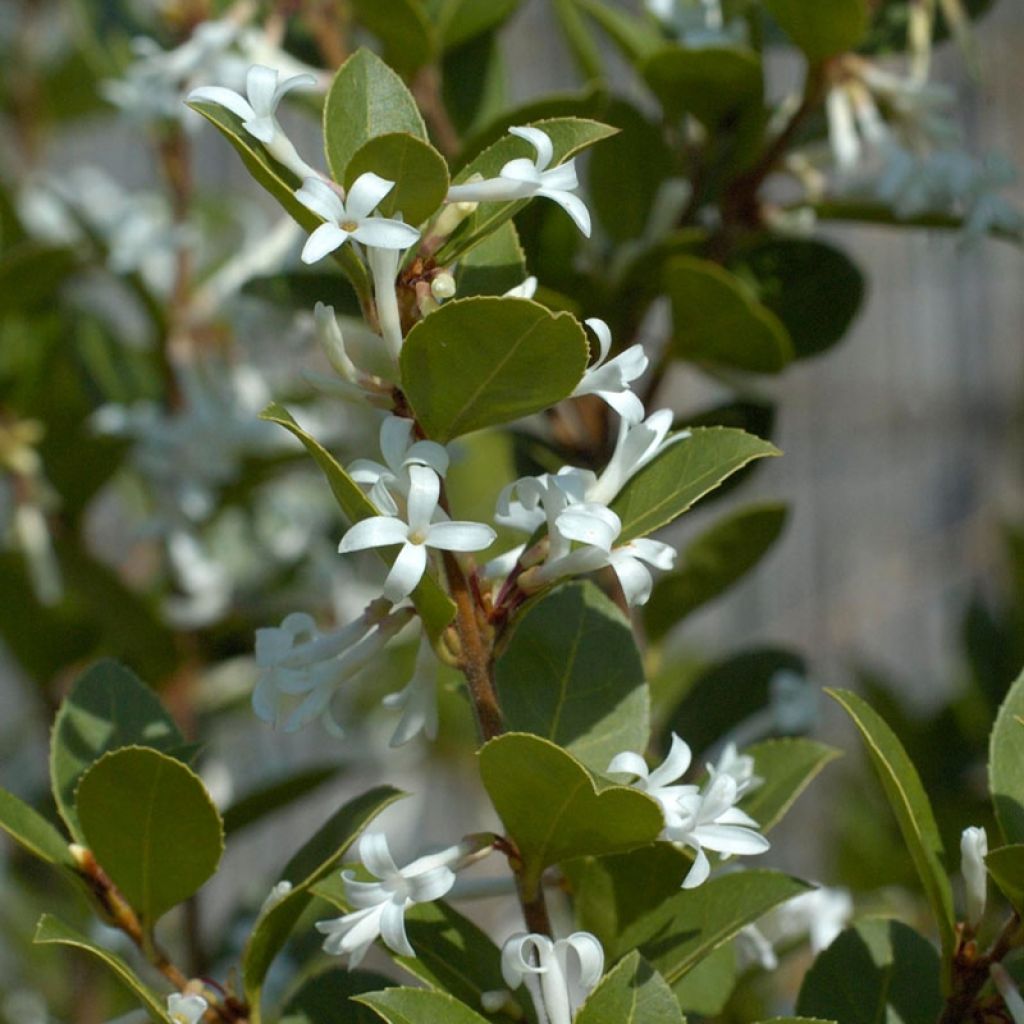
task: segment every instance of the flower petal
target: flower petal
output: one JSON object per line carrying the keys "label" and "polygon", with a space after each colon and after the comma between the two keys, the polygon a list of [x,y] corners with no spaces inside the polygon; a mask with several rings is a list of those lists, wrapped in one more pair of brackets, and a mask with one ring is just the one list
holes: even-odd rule
{"label": "flower petal", "polygon": [[391,250],[404,250],[415,244],[419,237],[419,232],[413,227],[398,220],[375,216],[357,220],[359,225],[353,232],[353,236],[359,241],[370,247]]}
{"label": "flower petal", "polygon": [[379,442],[384,462],[396,476],[400,471],[411,441],[413,422],[407,418],[390,415],[381,424]]}
{"label": "flower petal", "polygon": [[345,206],[347,215],[355,220],[362,220],[368,217],[379,204],[395,187],[395,182],[383,178],[372,172],[365,172],[358,177],[349,188],[346,199]]}
{"label": "flower petal", "polygon": [[431,547],[443,550],[471,552],[484,550],[493,543],[497,535],[492,528],[484,524],[462,521],[452,521],[432,524],[427,532],[426,544]]}
{"label": "flower petal", "polygon": [[223,107],[233,113],[244,121],[256,117],[256,113],[247,101],[235,91],[219,86],[204,86],[192,90],[187,97],[188,102],[199,101],[211,102]]}
{"label": "flower petal", "polygon": [[536,158],[535,165],[539,171],[549,166],[553,157],[553,144],[549,135],[542,130],[531,126],[513,126],[508,129],[510,134],[523,139],[530,143],[536,149]]}
{"label": "flower petal", "polygon": [[618,579],[628,606],[633,607],[645,604],[649,600],[653,586],[653,580],[650,571],[638,560],[620,550],[612,552],[609,561]]}
{"label": "flower petal", "polygon": [[414,465],[408,468],[410,483],[407,500],[409,532],[426,532],[429,528],[438,504],[440,485],[439,477],[431,468]]}
{"label": "flower petal", "polygon": [[698,887],[706,881],[710,873],[710,863],[706,855],[699,845],[695,847],[696,856],[693,865],[680,886],[684,889],[692,889]]}
{"label": "flower petal", "polygon": [[324,223],[314,230],[305,244],[301,254],[302,261],[307,264],[315,263],[344,244],[349,234],[333,223]]}
{"label": "flower petal", "polygon": [[314,75],[307,73],[302,73],[284,79],[277,87],[274,93],[273,100],[273,107],[276,109],[282,98],[289,92],[297,88],[307,87],[311,88],[316,86],[317,81]]}
{"label": "flower petal", "polygon": [[419,464],[432,468],[441,478],[446,475],[450,463],[449,455],[444,446],[434,441],[424,440],[416,442],[409,447],[404,460],[406,464]]}
{"label": "flower petal", "polygon": [[607,553],[621,530],[621,520],[612,510],[598,503],[581,503],[568,506],[556,519],[556,528],[563,537],[582,543],[598,546]]}
{"label": "flower petal", "polygon": [[694,832],[702,845],[717,852],[744,855],[754,855],[766,852],[770,847],[770,842],[763,836],[749,829],[737,825],[700,825]]}
{"label": "flower petal", "polygon": [[296,198],[305,206],[328,222],[338,223],[345,218],[345,208],[339,195],[326,182],[314,177],[304,178],[302,185],[295,193]]}
{"label": "flower petal", "polygon": [[381,917],[381,936],[384,942],[393,952],[406,957],[415,957],[416,955],[406,935],[404,918],[405,908],[404,900],[394,898],[383,905]]}
{"label": "flower petal", "polygon": [[566,211],[584,236],[589,238],[591,234],[591,219],[589,211],[582,199],[568,191],[557,189],[550,189],[543,187],[538,190],[536,194],[550,199],[555,202]]}
{"label": "flower petal", "polygon": [[630,774],[644,780],[648,778],[649,770],[645,760],[639,753],[627,751],[616,755],[608,765],[607,772],[613,774]]}
{"label": "flower petal", "polygon": [[246,92],[248,100],[257,117],[268,117],[273,114],[275,105],[274,98],[278,82],[278,71],[262,65],[253,65],[248,70],[246,76]]}
{"label": "flower petal", "polygon": [[520,198],[524,198],[534,195],[541,186],[541,174],[532,162],[525,158],[519,158],[507,162],[501,169],[499,173],[501,180],[513,183],[521,192]]}
{"label": "flower petal", "polygon": [[403,544],[407,541],[409,529],[407,525],[396,517],[388,516],[369,517],[356,523],[344,535],[339,545],[339,552],[344,553],[376,547],[381,547],[396,544]]}
{"label": "flower petal", "polygon": [[390,852],[388,841],[385,833],[367,832],[361,837],[358,848],[360,859],[365,867],[375,876],[380,879],[386,880],[397,876],[400,872]]}
{"label": "flower petal", "polygon": [[267,145],[271,143],[278,132],[273,117],[269,116],[259,116],[243,122],[243,127],[248,133],[259,141]]}
{"label": "flower petal", "polygon": [[449,866],[442,865],[413,876],[405,875],[409,889],[409,896],[416,902],[430,902],[441,898],[449,892],[454,884],[456,877],[455,873]]}
{"label": "flower petal", "polygon": [[385,580],[383,596],[394,603],[401,601],[413,591],[423,577],[427,563],[427,550],[425,546],[407,543],[400,551]]}
{"label": "flower petal", "polygon": [[[636,423],[643,419],[645,410],[641,399],[631,391],[627,390],[619,391],[598,390],[594,392],[611,407],[625,422]],[[578,388],[576,393],[587,393]]]}
{"label": "flower petal", "polygon": [[599,348],[598,357],[594,363],[594,367],[602,365],[609,355],[612,343],[612,338],[610,329],[606,322],[598,318],[590,318],[585,321],[585,325],[593,332],[597,339]]}

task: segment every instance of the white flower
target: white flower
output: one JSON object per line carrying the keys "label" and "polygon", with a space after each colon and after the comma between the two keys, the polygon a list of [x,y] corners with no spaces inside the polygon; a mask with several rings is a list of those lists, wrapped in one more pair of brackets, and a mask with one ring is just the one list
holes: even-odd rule
{"label": "white flower", "polygon": [[445,896],[453,886],[460,865],[479,851],[479,843],[461,843],[434,854],[421,857],[400,870],[392,859],[386,836],[378,833],[364,833],[359,844],[359,855],[363,865],[378,881],[372,882],[357,881],[354,871],[342,871],[346,900],[355,910],[339,918],[317,922],[316,929],[326,936],[322,948],[331,955],[350,955],[349,966],[351,970],[360,963],[376,938],[381,937],[386,945],[397,954],[409,957],[416,955],[406,935],[404,916],[406,909],[415,903],[432,902]]}
{"label": "white flower", "polygon": [[450,188],[447,197],[448,202],[505,202],[540,196],[553,200],[567,212],[584,235],[589,237],[592,228],[589,211],[581,199],[572,192],[579,186],[574,158],[552,169],[553,145],[549,136],[540,129],[528,126],[508,128],[510,133],[529,142],[536,151],[536,159],[518,158],[507,162],[501,169],[497,178],[455,185]]}
{"label": "white flower", "polygon": [[774,971],[778,966],[778,960],[771,942],[757,925],[752,924],[744,927],[737,933],[735,943],[739,970],[744,971],[750,966],[756,965],[767,971]]}
{"label": "white flower", "polygon": [[[396,282],[401,256],[401,249],[372,246],[368,249],[367,256],[374,285],[374,295],[378,321],[382,337],[393,365],[397,366],[403,342],[401,315],[397,297]],[[375,217],[370,220],[379,220],[383,218]]]}
{"label": "white flower", "polygon": [[177,1024],[197,1024],[208,1008],[208,1001],[199,995],[183,995],[179,993],[173,993],[167,996],[167,1008],[168,1016]]}
{"label": "white flower", "polygon": [[733,778],[737,785],[737,796],[740,797],[763,784],[764,780],[755,774],[755,764],[753,756],[739,754],[735,742],[730,742],[725,745],[719,758],[714,766],[708,765],[708,770],[711,775],[720,774],[728,775]]}
{"label": "white flower", "polygon": [[302,250],[301,259],[308,264],[314,263],[337,249],[350,238],[376,248],[402,250],[414,244],[420,235],[417,230],[398,220],[371,216],[372,212],[393,188],[395,183],[386,180],[371,172],[365,172],[354,181],[345,200],[326,181],[308,175],[295,193],[297,200],[326,221],[313,231]]}
{"label": "white flower", "polygon": [[1001,963],[992,963],[989,969],[991,978],[1015,1024],[1024,1024],[1024,1001],[1011,976]]}
{"label": "white flower", "polygon": [[524,279],[522,283],[510,289],[504,293],[504,297],[532,299],[536,292],[538,284],[538,279],[531,275]]}
{"label": "white flower", "polygon": [[513,989],[525,983],[534,1003],[539,1020],[548,1024],[570,1024],[577,1011],[601,978],[604,965],[604,954],[597,937],[587,932],[577,932],[564,939],[554,941],[541,934],[516,933],[507,940],[502,949],[501,964],[504,981]]}
{"label": "white flower", "polygon": [[587,490],[597,478],[591,472],[564,466],[557,474],[543,474],[537,477],[523,477],[504,487],[498,497],[495,521],[502,525],[531,534],[542,525],[547,524],[550,546],[549,559],[555,559],[569,552],[570,542],[556,532],[556,519],[569,505],[584,501]]}
{"label": "white flower", "polygon": [[412,465],[408,469],[410,483],[407,500],[407,522],[392,516],[369,517],[354,524],[342,538],[338,549],[342,553],[401,544],[401,549],[386,578],[383,593],[384,597],[395,603],[408,596],[419,583],[427,567],[427,548],[451,551],[478,551],[489,547],[496,537],[494,530],[484,524],[462,521],[432,522],[438,510],[439,478],[435,471],[424,466]]}
{"label": "white flower", "polygon": [[599,356],[595,363],[587,368],[580,383],[573,392],[573,396],[596,394],[611,406],[625,422],[638,423],[644,418],[644,408],[640,399],[629,390],[629,384],[647,370],[648,360],[642,345],[636,344],[607,362],[612,342],[610,330],[605,322],[597,318],[591,318],[585,321],[597,337],[599,346]]}
{"label": "white flower", "polygon": [[661,409],[637,424],[623,418],[620,422],[617,440],[611,459],[595,484],[588,490],[587,500],[605,505],[610,504],[630,478],[670,446],[691,436],[687,430],[667,436],[672,424],[673,415],[670,409]]}
{"label": "white flower", "polygon": [[677,781],[684,776],[689,768],[692,758],[691,748],[679,736],[673,733],[670,751],[660,766],[651,772],[641,754],[627,751],[620,753],[613,758],[607,769],[612,774],[629,774],[637,777],[629,784],[656,800],[661,807],[667,823],[682,824],[678,811],[678,801],[681,796],[698,793],[699,789],[696,785],[676,785]]}
{"label": "white flower", "polygon": [[403,690],[385,696],[383,700],[384,706],[391,709],[401,709],[403,713],[390,742],[390,747],[400,747],[422,732],[430,740],[436,739],[438,727],[438,711],[437,694],[439,661],[428,636],[423,632],[412,677]]}
{"label": "white flower", "polygon": [[798,895],[776,907],[760,920],[759,929],[772,941],[777,944],[787,945],[806,935],[812,952],[816,955],[829,946],[847,925],[853,915],[853,902],[849,892],[840,888],[821,887]]}
{"label": "white flower", "polygon": [[699,887],[710,875],[710,864],[704,849],[727,854],[754,855],[763,853],[769,849],[769,842],[756,831],[757,823],[735,805],[738,798],[738,786],[730,775],[719,774],[713,776],[701,793],[684,795],[677,801],[678,823],[667,825],[664,835],[670,841],[692,849],[695,853],[695,861],[681,885],[686,889]]}
{"label": "white flower", "polygon": [[984,916],[987,894],[987,872],[985,861],[988,851],[987,833],[983,827],[969,827],[963,830],[960,843],[961,855],[961,868],[965,882],[966,912],[966,923],[971,929],[976,928]]}
{"label": "white flower", "polygon": [[203,86],[189,92],[188,100],[213,102],[227,109],[242,119],[245,131],[264,144],[272,156],[300,178],[317,177],[317,172],[301,159],[294,146],[282,130],[276,118],[276,110],[282,98],[294,88],[316,86],[316,80],[312,74],[294,75],[279,82],[278,70],[254,64],[246,73],[246,98],[223,86]]}
{"label": "white flower", "polygon": [[439,477],[445,477],[449,463],[449,457],[445,448],[436,442],[426,440],[412,441],[412,420],[389,415],[380,426],[380,446],[384,464],[368,459],[358,459],[349,464],[348,473],[360,485],[370,485],[369,496],[379,509],[388,515],[397,515],[400,509],[392,493],[393,491],[405,500],[411,483],[409,468],[414,465],[430,467]]}

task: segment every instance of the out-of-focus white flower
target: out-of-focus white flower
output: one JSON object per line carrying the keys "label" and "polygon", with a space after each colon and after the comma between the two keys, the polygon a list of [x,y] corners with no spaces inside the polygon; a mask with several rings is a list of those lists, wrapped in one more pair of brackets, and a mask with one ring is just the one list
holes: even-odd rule
{"label": "out-of-focus white flower", "polygon": [[420,642],[412,678],[402,690],[388,695],[383,700],[384,707],[402,710],[402,715],[390,742],[391,747],[402,746],[421,733],[431,741],[436,739],[438,727],[438,703],[437,696],[439,661],[428,636],[425,631]]}
{"label": "out-of-focus white flower", "polygon": [[274,885],[264,900],[259,911],[259,916],[264,916],[291,893],[294,884],[287,880],[282,880]]}
{"label": "out-of-focus white flower", "polygon": [[744,927],[736,934],[735,944],[739,970],[743,971],[749,967],[755,965],[766,971],[774,971],[778,966],[778,960],[771,942],[763,933],[757,925],[752,924]]}
{"label": "out-of-focus white flower", "polygon": [[502,949],[501,963],[504,980],[513,990],[525,983],[534,1003],[538,1018],[548,1024],[571,1024],[574,1016],[603,974],[604,960],[603,949],[595,936],[587,932],[576,932],[564,939],[553,941],[546,936],[532,933],[516,933],[507,940]]}
{"label": "out-of-focus white flower", "polygon": [[1009,973],[1001,963],[995,962],[990,967],[990,976],[1015,1024],[1024,1024],[1024,999],[1018,989]]}
{"label": "out-of-focus white flower", "polygon": [[785,945],[807,936],[812,953],[817,954],[829,946],[847,925],[853,916],[853,903],[850,893],[845,889],[822,886],[799,895],[775,907],[758,922],[758,927],[767,938],[776,945]]}
{"label": "out-of-focus white flower", "polygon": [[725,745],[715,765],[708,765],[709,775],[724,774],[733,778],[737,786],[737,796],[740,797],[763,784],[764,780],[755,774],[755,764],[753,756],[739,754],[735,743],[730,742]]}
{"label": "out-of-focus white flower", "polygon": [[354,871],[342,871],[346,900],[355,910],[339,918],[317,922],[316,929],[326,936],[322,948],[331,955],[349,955],[349,969],[357,967],[374,941],[380,937],[391,950],[402,956],[417,956],[406,935],[404,916],[407,909],[415,903],[432,902],[445,896],[453,886],[458,869],[481,854],[483,848],[478,841],[468,840],[437,853],[422,857],[399,869],[392,858],[386,836],[378,833],[365,833],[359,842],[359,855],[363,865],[378,881],[370,882],[358,881]]}
{"label": "out-of-focus white flower", "polygon": [[554,154],[551,138],[541,129],[528,126],[519,126],[508,129],[510,133],[529,142],[536,151],[536,159],[519,158],[506,162],[496,178],[450,186],[447,198],[448,202],[507,202],[539,196],[548,198],[560,205],[570,216],[584,235],[589,237],[591,230],[591,219],[588,209],[581,199],[573,193],[578,186],[575,158],[555,167],[550,167]]}
{"label": "out-of-focus white flower", "polygon": [[681,823],[678,806],[680,796],[696,794],[700,788],[695,785],[677,785],[689,768],[692,760],[691,748],[677,734],[673,733],[670,750],[662,764],[652,772],[641,754],[628,751],[617,754],[610,763],[607,770],[611,774],[629,774],[636,777],[629,785],[642,791],[657,801],[662,809],[666,822]]}
{"label": "out-of-focus white flower", "polygon": [[971,929],[976,928],[984,916],[987,896],[987,869],[984,861],[988,853],[988,843],[986,830],[982,827],[969,827],[963,830],[960,843],[961,857],[961,869],[965,883],[966,923]]}
{"label": "out-of-focus white flower", "polygon": [[504,297],[533,299],[537,289],[538,281],[536,277],[531,275],[524,279],[522,283],[510,289],[504,293]]}
{"label": "out-of-focus white flower", "polygon": [[609,361],[608,357],[612,342],[610,330],[605,322],[597,318],[591,318],[585,321],[598,340],[599,350],[598,359],[585,370],[583,378],[572,394],[577,397],[588,394],[596,394],[611,406],[625,422],[638,423],[643,419],[645,410],[641,401],[629,388],[630,383],[642,375],[647,369],[648,359],[641,344],[634,345]]}
{"label": "out-of-focus white flower", "polygon": [[302,261],[308,264],[316,262],[345,243],[349,238],[379,249],[401,250],[410,247],[420,237],[417,230],[398,220],[372,216],[372,212],[396,185],[371,172],[365,172],[354,181],[344,201],[331,185],[317,177],[307,177],[295,194],[301,203],[326,221],[313,231],[302,250]]}
{"label": "out-of-focus white flower", "polygon": [[173,993],[167,996],[167,1014],[175,1024],[198,1024],[209,1005],[206,999],[198,995],[183,995],[179,993]]}
{"label": "out-of-focus white flower", "polygon": [[396,603],[409,595],[421,580],[427,568],[428,548],[465,552],[478,551],[489,547],[496,537],[494,530],[487,525],[464,521],[433,521],[438,512],[439,478],[435,470],[419,465],[408,466],[410,482],[407,497],[407,522],[395,516],[375,516],[356,522],[342,538],[339,547],[341,553],[395,545],[402,546],[385,580],[383,594],[386,599]]}
{"label": "out-of-focus white flower", "polygon": [[382,422],[380,430],[380,448],[384,460],[383,464],[369,459],[357,459],[350,464],[347,471],[354,481],[369,488],[369,497],[382,512],[392,516],[400,514],[396,494],[405,504],[411,484],[409,469],[413,465],[429,467],[442,479],[447,472],[449,461],[448,453],[444,446],[429,440],[412,441],[412,420],[389,415]]}
{"label": "out-of-focus white flower", "polygon": [[620,420],[619,431],[614,451],[605,469],[595,483],[588,489],[587,500],[605,505],[609,505],[628,481],[640,470],[669,447],[690,437],[689,431],[681,431],[669,436],[673,417],[671,410],[662,408],[639,423],[634,423],[624,419]]}

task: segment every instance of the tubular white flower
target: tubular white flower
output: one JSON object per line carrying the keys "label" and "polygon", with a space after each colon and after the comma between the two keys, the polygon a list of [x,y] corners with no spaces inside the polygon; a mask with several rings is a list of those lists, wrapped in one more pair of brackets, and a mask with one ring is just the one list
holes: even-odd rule
{"label": "tubular white flower", "polygon": [[346,350],[342,333],[333,307],[318,301],[314,307],[314,317],[318,341],[332,367],[343,380],[358,385],[359,372]]}
{"label": "tubular white flower", "polygon": [[326,221],[313,231],[302,250],[301,259],[308,264],[316,262],[342,245],[350,238],[379,249],[402,250],[414,244],[419,236],[419,232],[399,220],[371,216],[372,212],[394,187],[394,182],[388,181],[371,172],[365,172],[354,181],[345,200],[329,184],[318,177],[308,176],[294,195],[301,203]]}
{"label": "tubular white flower", "polygon": [[408,469],[414,465],[430,467],[440,478],[445,476],[449,463],[448,450],[436,442],[425,440],[412,442],[412,420],[390,415],[380,425],[380,446],[384,464],[368,459],[357,459],[350,464],[347,471],[354,481],[369,488],[369,497],[380,510],[391,516],[399,514],[399,508],[392,491],[405,501],[411,482]]}
{"label": "tubular white flower", "polygon": [[733,778],[737,786],[737,797],[741,797],[747,793],[763,784],[764,779],[756,775],[754,758],[750,755],[742,755],[738,753],[737,747],[734,742],[728,742],[724,747],[715,765],[708,765],[709,775],[724,774]]}
{"label": "tubular white flower", "polygon": [[987,896],[987,869],[984,861],[988,851],[987,831],[982,827],[969,827],[963,830],[960,843],[961,857],[961,869],[965,882],[966,922],[972,929],[977,927],[984,916]]}
{"label": "tubular white flower", "polygon": [[606,505],[610,504],[630,478],[670,446],[689,437],[689,431],[681,431],[669,436],[673,417],[671,410],[662,408],[639,423],[632,423],[624,418],[620,422],[616,445],[608,464],[594,485],[588,490],[587,497],[589,501]]}
{"label": "tubular white flower", "polygon": [[990,967],[990,976],[1015,1024],[1024,1024],[1024,1000],[1009,973],[1001,963],[995,962]]}
{"label": "tubular white flower", "polygon": [[209,1005],[206,999],[198,995],[185,995],[178,993],[172,993],[167,996],[167,1014],[175,1024],[198,1024]]}
{"label": "tubular white flower", "polygon": [[[403,342],[401,318],[396,289],[396,281],[402,250],[414,243],[415,239],[400,248],[368,247],[367,256],[374,284],[374,297],[381,334],[392,363],[397,366]],[[382,220],[375,217],[370,220]],[[392,223],[403,223],[397,220]]]}
{"label": "tubular white flower", "polygon": [[509,127],[510,133],[529,142],[536,151],[536,159],[518,158],[508,162],[500,169],[498,177],[451,186],[447,196],[447,202],[505,202],[541,196],[553,200],[566,211],[583,234],[589,238],[591,231],[591,219],[588,209],[581,199],[573,193],[578,186],[575,158],[555,167],[550,167],[553,156],[553,145],[549,136],[540,129],[528,126]]}
{"label": "tubular white flower", "polygon": [[391,748],[402,746],[420,733],[432,741],[436,739],[438,728],[438,708],[437,693],[439,660],[425,631],[421,638],[412,678],[402,690],[383,697],[383,706],[392,709],[401,709],[403,713],[390,741]]}
{"label": "tubular white flower", "polygon": [[342,871],[346,900],[355,910],[339,918],[317,922],[316,929],[326,936],[322,948],[331,955],[350,955],[349,968],[356,968],[378,936],[394,953],[409,957],[416,956],[405,932],[404,912],[415,903],[432,902],[445,896],[453,886],[458,869],[481,852],[480,840],[468,840],[437,853],[422,857],[399,869],[392,858],[386,836],[379,833],[364,833],[359,844],[359,855],[363,865],[378,881],[372,882],[358,881],[353,871]]}
{"label": "tubular white flower", "polygon": [[756,855],[766,852],[771,844],[756,831],[757,823],[735,805],[738,798],[738,789],[735,779],[728,775],[719,774],[712,776],[702,793],[683,795],[677,803],[679,818],[678,823],[667,826],[664,835],[670,841],[695,850],[695,861],[682,884],[683,889],[696,888],[706,880],[710,873],[710,864],[704,849],[732,855]]}
{"label": "tubular white flower", "polygon": [[591,318],[584,321],[598,339],[599,351],[598,358],[593,365],[587,368],[581,381],[572,394],[577,397],[588,394],[596,394],[615,410],[623,420],[635,424],[643,420],[645,411],[641,400],[629,388],[629,384],[647,371],[648,359],[641,344],[635,344],[608,362],[612,341],[610,329],[604,321],[597,318]]}
{"label": "tubular white flower", "polygon": [[464,552],[479,551],[489,547],[496,537],[495,531],[487,525],[464,521],[432,522],[438,510],[439,478],[435,471],[424,466],[413,465],[408,468],[410,483],[407,500],[407,523],[393,516],[376,516],[359,521],[351,527],[341,541],[338,549],[342,553],[401,544],[401,549],[385,580],[383,596],[394,603],[406,598],[418,584],[427,570],[427,548]]}
{"label": "tubular white flower", "polygon": [[636,777],[629,785],[640,790],[657,801],[662,809],[666,823],[682,824],[678,809],[678,802],[681,796],[696,794],[699,790],[699,786],[687,784],[681,785],[676,784],[686,773],[692,761],[692,753],[688,744],[673,732],[669,753],[659,767],[650,771],[642,754],[627,751],[616,755],[609,764],[607,771],[612,774],[629,774]]}
{"label": "tubular white flower", "polygon": [[216,103],[240,117],[247,132],[264,144],[271,155],[300,178],[318,178],[318,173],[299,157],[298,153],[277,122],[276,110],[282,98],[295,88],[316,86],[316,78],[310,74],[299,74],[279,81],[279,71],[262,65],[252,65],[246,75],[246,97],[222,86],[205,86],[192,90],[187,97],[189,101],[206,101]]}
{"label": "tubular white flower", "polygon": [[574,1015],[601,978],[604,966],[603,949],[595,936],[587,932],[577,932],[564,939],[553,941],[545,935],[530,933],[516,933],[507,940],[502,948],[501,965],[504,980],[512,990],[525,983],[534,1002],[538,1018],[548,1024],[571,1024]]}
{"label": "tubular white flower", "polygon": [[506,486],[498,496],[495,522],[530,534],[546,522],[550,541],[549,561],[568,553],[570,542],[556,531],[557,517],[572,504],[584,501],[586,492],[596,479],[592,473],[572,467],[564,467],[556,474],[543,474],[537,477],[523,477]]}

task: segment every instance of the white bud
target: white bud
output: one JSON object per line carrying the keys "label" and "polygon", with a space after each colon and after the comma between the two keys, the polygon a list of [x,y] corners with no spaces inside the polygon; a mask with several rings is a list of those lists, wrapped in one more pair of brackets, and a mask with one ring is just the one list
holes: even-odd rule
{"label": "white bud", "polygon": [[984,828],[968,827],[962,831],[960,846],[961,850],[961,868],[965,882],[966,906],[966,922],[972,929],[980,923],[985,911],[987,890],[987,874],[985,858],[988,852],[987,834]]}
{"label": "white bud", "polygon": [[456,294],[456,283],[454,278],[448,271],[443,271],[435,276],[431,282],[431,293],[436,300],[441,301],[451,298]]}
{"label": "white bud", "polygon": [[356,382],[358,374],[355,366],[346,351],[343,336],[332,306],[317,301],[314,310],[314,315],[319,342],[330,364],[343,379],[352,382]]}

